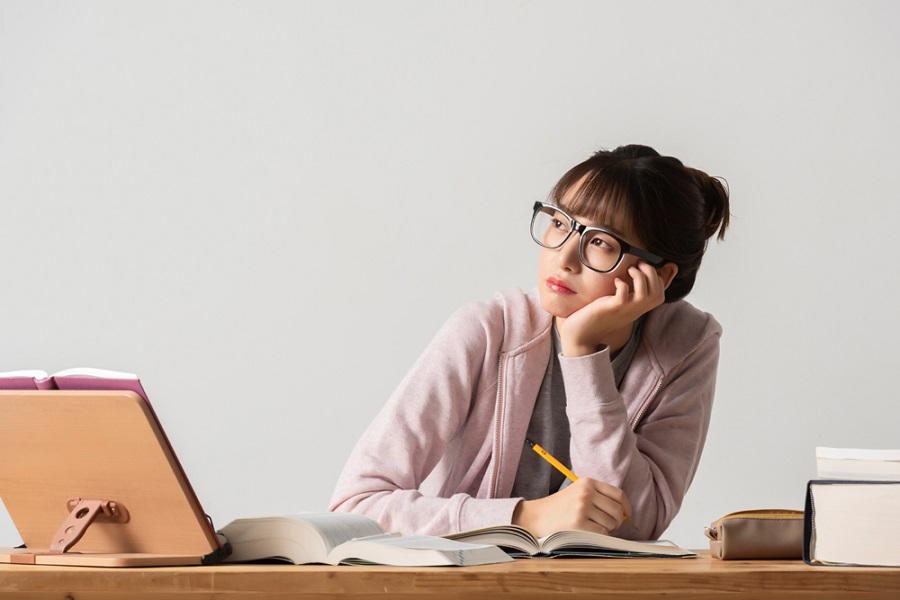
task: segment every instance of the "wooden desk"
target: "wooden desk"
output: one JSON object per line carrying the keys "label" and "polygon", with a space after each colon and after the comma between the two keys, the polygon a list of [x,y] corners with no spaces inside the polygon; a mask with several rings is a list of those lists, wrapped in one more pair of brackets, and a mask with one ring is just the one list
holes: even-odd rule
{"label": "wooden desk", "polygon": [[571,559],[519,560],[514,563],[461,568],[391,568],[260,565],[236,565],[203,567],[118,569],[0,565],[0,598],[67,599],[79,600],[124,598],[142,600],[167,598],[284,599],[356,598],[361,600],[388,597],[437,599],[441,598],[492,599],[601,598],[608,600],[659,598],[670,600],[708,600],[713,598],[775,600],[800,597],[809,600],[900,599],[900,569],[812,567],[797,561],[718,561],[704,555],[697,559]]}

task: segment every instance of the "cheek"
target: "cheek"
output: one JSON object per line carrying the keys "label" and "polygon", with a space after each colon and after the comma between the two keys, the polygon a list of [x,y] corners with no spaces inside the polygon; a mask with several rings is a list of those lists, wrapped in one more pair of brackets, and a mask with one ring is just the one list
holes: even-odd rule
{"label": "cheek", "polygon": [[538,271],[539,277],[543,278],[553,273],[554,272],[553,257],[550,250],[541,247],[539,257]]}
{"label": "cheek", "polygon": [[615,283],[616,278],[623,280],[631,289],[632,285],[632,279],[624,269],[616,269],[614,272],[605,274],[595,273],[584,289],[585,295],[590,297],[591,300],[602,297],[615,295],[617,290]]}
{"label": "cheek", "polygon": [[591,298],[591,300],[602,297],[615,295],[616,291],[616,287],[614,281],[614,276],[607,279],[592,286],[588,292],[588,294]]}

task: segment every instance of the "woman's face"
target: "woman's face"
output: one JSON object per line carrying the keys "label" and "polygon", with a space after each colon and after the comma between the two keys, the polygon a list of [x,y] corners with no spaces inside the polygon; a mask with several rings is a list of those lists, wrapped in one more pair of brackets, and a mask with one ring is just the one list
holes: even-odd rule
{"label": "woman's face", "polygon": [[[629,266],[636,264],[639,259],[631,254],[625,254],[620,263],[612,272],[600,273],[586,267],[581,261],[579,256],[580,234],[574,231],[561,247],[554,249],[541,247],[539,261],[539,276],[538,289],[543,308],[553,316],[565,318],[600,297],[615,295],[615,280],[619,278],[631,286],[632,281],[627,272]],[[643,247],[642,240],[636,236],[622,219],[616,219],[619,223],[601,223],[569,212],[573,218],[583,225],[598,227],[608,230],[630,244]],[[572,190],[562,198],[560,204],[564,211]]]}

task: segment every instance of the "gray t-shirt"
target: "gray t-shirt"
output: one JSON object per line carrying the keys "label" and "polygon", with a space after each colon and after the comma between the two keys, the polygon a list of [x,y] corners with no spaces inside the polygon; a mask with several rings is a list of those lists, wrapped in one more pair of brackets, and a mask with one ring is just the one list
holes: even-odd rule
{"label": "gray t-shirt", "polygon": [[[571,434],[566,411],[566,393],[559,361],[560,341],[555,326],[552,331],[553,345],[551,356],[534,408],[527,432],[527,437],[541,446],[564,465],[571,466],[569,447]],[[559,490],[571,482],[550,464],[526,446],[523,450],[513,487],[511,497],[523,497],[528,500],[545,497]],[[617,387],[619,386],[630,364],[640,340],[643,321],[642,317],[636,323],[631,338],[615,357],[611,364]]]}

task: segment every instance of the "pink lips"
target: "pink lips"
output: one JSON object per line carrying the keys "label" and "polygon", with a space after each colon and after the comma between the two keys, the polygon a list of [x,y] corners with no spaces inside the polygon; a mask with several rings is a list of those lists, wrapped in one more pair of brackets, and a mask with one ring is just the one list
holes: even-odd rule
{"label": "pink lips", "polygon": [[546,280],[546,285],[549,290],[556,293],[566,295],[574,295],[576,292],[572,290],[565,285],[559,280],[554,277],[551,277]]}

